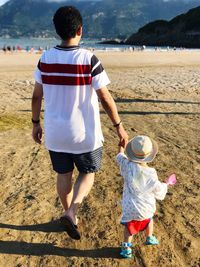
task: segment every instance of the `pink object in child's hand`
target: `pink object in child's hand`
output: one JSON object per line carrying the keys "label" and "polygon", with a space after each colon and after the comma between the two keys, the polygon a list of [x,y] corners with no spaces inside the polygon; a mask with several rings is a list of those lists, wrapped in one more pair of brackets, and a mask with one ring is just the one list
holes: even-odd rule
{"label": "pink object in child's hand", "polygon": [[168,185],[175,185],[177,181],[176,179],[176,175],[174,174],[171,175],[167,178],[166,183]]}

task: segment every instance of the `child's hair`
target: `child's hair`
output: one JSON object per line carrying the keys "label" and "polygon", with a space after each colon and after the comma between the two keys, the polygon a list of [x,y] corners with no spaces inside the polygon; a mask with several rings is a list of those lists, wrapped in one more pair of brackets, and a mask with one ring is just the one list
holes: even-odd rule
{"label": "child's hair", "polygon": [[54,15],[53,20],[55,28],[57,33],[61,38],[63,40],[67,40],[75,37],[78,30],[82,25],[82,17],[79,11],[79,10],[72,6],[63,6],[58,9]]}

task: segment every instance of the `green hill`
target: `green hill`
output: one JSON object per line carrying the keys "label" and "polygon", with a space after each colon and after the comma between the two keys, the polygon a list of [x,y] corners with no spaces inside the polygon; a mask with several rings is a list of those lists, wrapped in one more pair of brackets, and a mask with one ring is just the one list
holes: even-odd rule
{"label": "green hill", "polygon": [[143,27],[138,30],[138,32],[132,35],[127,39],[126,44],[137,45],[166,46],[171,46],[200,48],[200,5],[199,7],[189,10],[186,14],[182,14],[176,17],[169,21],[159,20],[149,23]]}
{"label": "green hill", "polygon": [[[70,1],[62,1],[62,5],[73,5],[80,9],[84,20],[84,37],[99,38],[101,37],[110,38],[114,37],[123,39],[130,35],[132,32],[136,32],[141,26],[155,19],[169,19],[176,15],[181,13],[196,5],[200,0],[192,0],[189,2],[183,2],[183,0],[176,0],[168,2],[164,2],[164,0],[112,0],[92,1],[86,0],[84,1],[72,0]],[[15,37],[27,36],[38,37],[52,37],[54,33],[52,22],[52,17],[55,11],[61,4],[57,2],[48,2],[44,0],[11,0],[4,5],[0,7],[0,36]]]}

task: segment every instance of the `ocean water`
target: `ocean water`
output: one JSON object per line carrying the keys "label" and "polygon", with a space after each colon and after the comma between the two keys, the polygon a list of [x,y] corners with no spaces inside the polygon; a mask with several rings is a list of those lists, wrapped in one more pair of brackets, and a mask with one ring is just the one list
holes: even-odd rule
{"label": "ocean water", "polygon": [[[23,50],[29,51],[32,49],[33,51],[37,51],[41,48],[45,50],[60,44],[62,42],[58,39],[54,38],[22,38],[18,39],[10,38],[1,38],[0,36],[0,51],[3,47],[7,47],[10,46],[11,48],[15,47],[15,48],[19,47]],[[120,45],[102,44],[98,43],[102,40],[94,39],[82,39],[80,45],[82,47],[97,50],[109,51],[110,50],[115,51],[119,51],[130,50],[133,46],[127,45]],[[166,47],[157,47],[156,50],[162,51],[173,50],[174,50],[174,47],[170,47],[164,46]],[[145,51],[155,51],[155,46],[145,46]],[[142,46],[138,46],[134,45],[134,50],[144,50]],[[200,49],[188,49],[186,50],[195,51],[200,51]],[[176,48],[176,50],[183,50],[183,48]]]}
{"label": "ocean water", "polygon": [[[55,46],[60,44],[60,40],[55,38],[50,39],[32,38],[22,38],[18,39],[6,38],[0,38],[0,49],[1,49],[6,46],[15,47],[19,46],[23,49],[26,50],[30,50],[32,47],[34,50],[38,50],[40,48],[44,49],[48,49]],[[99,44],[100,40],[90,39],[82,39],[80,46],[82,47],[100,50],[112,49],[113,50],[120,50],[127,49],[131,46],[125,45],[115,45]]]}

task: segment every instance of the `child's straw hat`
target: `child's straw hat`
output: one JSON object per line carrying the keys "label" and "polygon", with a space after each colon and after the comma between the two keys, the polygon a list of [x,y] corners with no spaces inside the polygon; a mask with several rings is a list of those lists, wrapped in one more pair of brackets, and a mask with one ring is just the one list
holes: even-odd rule
{"label": "child's straw hat", "polygon": [[139,135],[130,140],[126,147],[125,151],[127,156],[131,161],[140,163],[145,162],[151,162],[155,157],[158,151],[158,146],[156,142],[148,137],[148,136]]}

